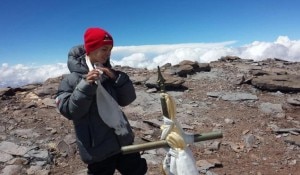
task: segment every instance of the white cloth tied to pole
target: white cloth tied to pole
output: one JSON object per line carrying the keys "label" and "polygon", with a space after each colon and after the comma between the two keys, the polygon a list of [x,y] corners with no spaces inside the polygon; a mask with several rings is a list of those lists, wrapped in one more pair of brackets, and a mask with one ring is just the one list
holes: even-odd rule
{"label": "white cloth tied to pole", "polygon": [[[125,135],[129,133],[126,126],[127,122],[124,117],[123,113],[120,108],[118,104],[114,99],[104,88],[101,83],[101,82],[100,78],[99,80],[95,82],[98,86],[96,92],[96,98],[98,111],[99,115],[106,125],[107,124],[110,128],[114,128],[115,132],[115,134],[120,135]],[[88,66],[89,70],[93,70],[94,68],[91,63],[88,57],[86,55],[86,62]]]}
{"label": "white cloth tied to pole", "polygon": [[163,126],[161,136],[160,138],[161,140],[166,139],[166,138],[172,131],[175,127],[177,129],[180,135],[182,135],[184,140],[186,144],[190,144],[194,143],[194,136],[191,134],[189,134],[185,133],[180,124],[175,118],[172,120],[164,116],[163,117],[163,124],[162,128]]}
{"label": "white cloth tied to pole", "polygon": [[185,145],[195,142],[193,135],[189,135],[185,133],[180,125],[177,121],[175,117],[176,110],[174,101],[170,95],[166,94],[162,94],[166,100],[166,103],[170,119],[164,116],[163,119],[164,123],[161,128],[162,130],[161,139],[165,139],[168,143],[170,147],[167,154],[163,161],[163,170],[166,175],[198,175],[199,173],[198,168],[197,170],[196,162],[193,156],[192,152],[188,146]]}

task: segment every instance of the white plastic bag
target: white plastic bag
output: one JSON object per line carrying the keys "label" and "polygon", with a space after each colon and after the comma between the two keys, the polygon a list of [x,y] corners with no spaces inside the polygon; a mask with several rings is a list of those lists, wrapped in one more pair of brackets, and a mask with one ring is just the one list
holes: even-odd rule
{"label": "white plastic bag", "polygon": [[127,125],[127,121],[126,121],[122,112],[119,106],[115,100],[113,98],[104,88],[101,84],[100,79],[98,82],[98,86],[96,94],[97,98],[97,102],[98,112],[102,120],[110,127],[115,129],[115,133],[118,135],[124,135],[128,134],[128,131],[126,125]]}

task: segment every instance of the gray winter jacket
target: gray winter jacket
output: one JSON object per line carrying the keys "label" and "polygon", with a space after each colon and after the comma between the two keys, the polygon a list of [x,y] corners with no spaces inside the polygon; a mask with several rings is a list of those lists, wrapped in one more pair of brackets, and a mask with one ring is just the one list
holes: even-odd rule
{"label": "gray winter jacket", "polygon": [[[96,93],[97,85],[88,83],[84,80],[84,76],[88,73],[88,68],[85,61],[85,51],[83,46],[76,46],[71,49],[68,55],[68,67],[71,73],[64,78],[59,86],[56,100],[58,108],[61,114],[67,118],[73,121],[77,139],[77,143],[82,161],[88,164],[100,161],[105,159],[120,152],[120,146],[129,145],[133,143],[134,137],[133,133],[129,125],[127,127],[129,131],[129,134],[122,136],[117,136],[112,128],[108,127],[99,116],[96,101]],[[117,79],[116,81],[106,78],[102,83],[103,86],[116,101],[121,106],[125,106],[134,101],[136,97],[135,90],[132,83],[127,74],[120,71],[116,71]]]}

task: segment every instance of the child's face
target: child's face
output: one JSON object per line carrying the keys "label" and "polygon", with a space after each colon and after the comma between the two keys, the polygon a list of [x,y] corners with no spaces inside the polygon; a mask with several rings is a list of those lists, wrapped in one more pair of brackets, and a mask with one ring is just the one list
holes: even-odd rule
{"label": "child's face", "polygon": [[112,45],[105,45],[101,47],[89,53],[91,54],[87,55],[89,56],[91,63],[100,62],[98,63],[104,64],[106,63],[111,54],[111,51],[113,47]]}

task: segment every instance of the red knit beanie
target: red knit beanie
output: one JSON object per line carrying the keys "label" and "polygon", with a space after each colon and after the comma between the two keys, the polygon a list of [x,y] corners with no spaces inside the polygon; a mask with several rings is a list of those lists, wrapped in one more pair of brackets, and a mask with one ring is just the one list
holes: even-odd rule
{"label": "red knit beanie", "polygon": [[104,29],[98,28],[88,28],[85,33],[84,36],[84,46],[86,50],[87,55],[88,54],[93,51],[105,45],[113,45],[113,39],[111,35],[106,31]]}

